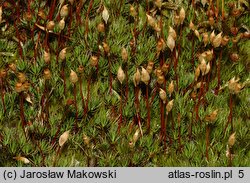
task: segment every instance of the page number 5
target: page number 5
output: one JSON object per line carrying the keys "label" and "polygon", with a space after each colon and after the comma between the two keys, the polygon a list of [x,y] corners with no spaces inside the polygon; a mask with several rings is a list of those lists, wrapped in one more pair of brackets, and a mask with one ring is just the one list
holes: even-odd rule
{"label": "page number 5", "polygon": [[238,175],[239,178],[243,178],[244,176],[244,170],[239,170]]}

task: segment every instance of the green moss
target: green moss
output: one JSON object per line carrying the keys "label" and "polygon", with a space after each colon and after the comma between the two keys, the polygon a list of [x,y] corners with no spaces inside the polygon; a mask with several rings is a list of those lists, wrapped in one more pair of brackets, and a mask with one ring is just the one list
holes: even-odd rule
{"label": "green moss", "polygon": [[[3,22],[0,22],[0,71],[6,70],[7,76],[1,75],[0,91],[1,95],[0,110],[0,166],[160,166],[228,166],[229,162],[226,154],[228,137],[236,131],[236,142],[232,150],[234,156],[232,166],[248,166],[250,153],[249,136],[250,115],[249,110],[250,103],[249,86],[250,40],[242,36],[236,44],[231,41],[234,36],[229,29],[235,25],[239,28],[238,37],[248,31],[249,9],[246,5],[241,5],[241,15],[235,18],[230,14],[231,10],[226,3],[225,9],[229,16],[221,22],[221,11],[213,26],[208,25],[208,17],[206,12],[209,8],[208,3],[204,8],[198,1],[194,10],[187,0],[180,4],[174,4],[164,1],[161,11],[154,5],[153,1],[149,1],[150,16],[154,17],[162,31],[158,32],[148,25],[146,16],[147,8],[146,2],[133,3],[126,1],[103,1],[109,13],[108,24],[105,24],[105,32],[98,32],[97,27],[99,23],[104,23],[102,16],[102,6],[99,1],[94,0],[86,21],[90,1],[79,1],[69,6],[72,10],[72,17],[68,16],[65,20],[66,26],[59,36],[58,26],[53,33],[48,33],[46,39],[46,32],[34,24],[38,24],[42,26],[47,22],[37,17],[39,1],[31,1],[32,17],[28,22],[23,13],[27,10],[27,3],[22,4],[20,18],[15,4],[3,8]],[[211,70],[203,79],[199,77],[198,82],[206,80],[203,89],[198,89],[196,100],[191,99],[195,84],[195,70],[200,64],[198,56],[205,51],[213,49],[210,43],[205,47],[202,40],[202,33],[206,32],[210,34],[214,29],[216,34],[222,31],[223,36],[227,35],[231,38],[228,44],[214,49],[214,57],[211,62]],[[137,86],[140,90],[139,105],[136,100],[136,91],[133,80],[136,69],[146,68],[149,61],[154,61],[154,69],[162,67],[163,62],[170,67],[164,74],[165,81],[164,85],[159,85],[154,71],[150,74],[151,79],[148,86],[151,129],[147,130],[148,113],[146,91],[147,86],[142,82]],[[230,125],[225,129],[230,111],[229,104],[230,91],[227,86],[229,80],[234,77],[239,77],[245,86],[239,94],[233,96],[233,129]],[[24,72],[31,87],[24,92],[24,114],[27,124],[24,128],[21,117],[20,96],[15,90],[15,86],[18,81],[18,72]],[[159,96],[159,87],[167,91],[167,102],[174,98],[174,105],[166,120],[166,110],[164,105],[163,113],[166,123],[166,141],[162,141],[161,112],[162,101]],[[206,124],[205,117],[218,108],[218,115],[211,127],[208,152],[209,160],[206,156]],[[175,51],[179,54],[172,54],[166,43],[169,32],[169,26],[173,27],[177,34],[176,47]],[[183,25],[174,25],[174,18],[182,6],[186,11],[186,15]],[[61,134],[70,129],[70,137],[64,146],[59,150],[58,140]],[[77,73],[79,79],[76,85],[76,101],[74,101],[74,86],[70,81],[69,77],[71,69]],[[117,78],[117,70],[121,65],[127,76],[121,85]],[[68,48],[65,62],[61,61],[57,55],[64,47]],[[140,125],[143,133],[134,144],[131,144],[133,137]],[[157,45],[159,38],[163,38],[165,46],[161,53],[157,53]],[[198,39],[189,27],[191,20],[201,35]],[[51,56],[51,63],[45,63],[43,54],[49,48]],[[12,158],[22,156],[27,158],[32,162],[28,165]],[[98,56],[98,66],[94,67],[89,63],[92,55]],[[46,68],[50,69],[52,78],[45,81],[43,72]],[[128,61],[122,60],[121,50],[124,46],[128,52]],[[168,91],[168,85],[173,79],[175,90],[170,97]],[[222,89],[216,94],[218,83],[218,68],[220,62],[220,80]],[[49,14],[50,7],[46,5],[46,1],[41,1],[40,7],[44,7],[45,14]],[[56,16],[60,8],[56,5],[52,18],[57,24],[59,20]],[[129,11],[132,4],[138,14],[136,18],[132,17]],[[240,58],[234,63],[230,57],[232,53],[237,53]],[[83,2],[80,14],[81,24],[77,18],[76,10]],[[107,43],[110,48],[109,54],[104,52],[103,42]],[[200,102],[197,119],[195,110],[199,97]],[[178,55],[178,67],[174,68],[175,60],[173,55]],[[16,64],[16,71],[12,71],[8,64]],[[78,69],[80,65],[84,67],[83,74]],[[89,138],[89,142],[83,139],[84,134]],[[118,125],[121,120],[121,128],[118,133]],[[82,86],[82,96],[80,92],[80,81]],[[13,8],[15,17],[10,13]],[[30,96],[31,104],[26,98]],[[74,131],[77,123],[78,129]]]}

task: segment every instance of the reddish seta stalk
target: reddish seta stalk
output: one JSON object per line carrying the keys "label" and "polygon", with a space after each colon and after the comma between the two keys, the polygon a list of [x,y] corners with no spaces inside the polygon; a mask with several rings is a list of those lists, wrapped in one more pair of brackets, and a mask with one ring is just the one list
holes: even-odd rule
{"label": "reddish seta stalk", "polygon": [[222,54],[222,50],[221,48],[220,55],[217,66],[217,77],[218,81],[217,82],[217,86],[215,92],[215,93],[217,96],[220,88],[221,78],[220,76],[222,75],[220,75],[221,65]]}
{"label": "reddish seta stalk", "polygon": [[29,14],[30,12],[30,5],[31,1],[30,3],[31,0],[28,0],[27,11]]}
{"label": "reddish seta stalk", "polygon": [[44,111],[45,101],[46,89],[45,89],[41,98],[41,103],[40,101],[41,109],[42,113],[41,114],[42,121],[45,121],[44,114],[43,115]]}
{"label": "reddish seta stalk", "polygon": [[56,56],[56,62],[58,65],[59,56],[59,51],[60,53],[59,49],[60,51],[60,46],[62,45],[61,40],[62,31],[61,30],[58,36],[58,42],[57,40],[58,46]]}
{"label": "reddish seta stalk", "polygon": [[[96,69],[96,75],[98,75],[99,69],[99,63],[98,61],[95,67]],[[100,36],[101,38],[100,33],[98,33],[98,38],[97,45],[100,45],[101,41]],[[101,51],[99,47],[98,48],[97,56],[98,60],[99,60],[101,53]]]}
{"label": "reddish seta stalk", "polygon": [[[160,111],[161,127],[161,139],[163,142],[165,148],[166,144],[166,128],[165,124],[166,126],[164,112],[165,111],[164,109],[165,105],[164,105],[162,100],[160,98]],[[169,115],[166,115],[166,122],[167,120],[167,116]]]}
{"label": "reddish seta stalk", "polygon": [[49,121],[49,101],[48,103],[49,96],[49,92],[48,92],[49,90],[48,85],[48,81],[45,81],[45,86],[44,93],[42,97],[42,110],[44,107],[45,113],[44,111],[45,116],[45,120],[47,125],[48,125],[49,128],[51,128]]}
{"label": "reddish seta stalk", "polygon": [[1,98],[4,111],[4,114],[6,112],[6,108],[4,98],[4,90],[3,92],[4,88],[3,90],[4,87],[2,78],[0,76],[0,84],[1,94]]}
{"label": "reddish seta stalk", "polygon": [[88,46],[87,37],[88,37],[89,27],[89,15],[93,5],[93,1],[95,0],[91,0],[89,4],[89,5],[86,16],[85,23],[85,30],[84,34],[86,45],[87,46]]}
{"label": "reddish seta stalk", "polygon": [[230,92],[229,106],[230,112],[229,114],[227,123],[224,130],[224,135],[226,132],[227,128],[230,123],[231,127],[231,131],[233,131],[233,119],[232,121],[233,117],[233,96]]}
{"label": "reddish seta stalk", "polygon": [[62,66],[61,76],[62,76],[64,88],[64,95],[66,95],[66,83],[65,72],[64,68],[65,70],[64,66],[65,68],[65,62],[67,61],[63,61]]}
{"label": "reddish seta stalk", "polygon": [[51,21],[53,17],[54,12],[56,3],[56,0],[52,1],[54,2],[51,1],[51,4],[49,12],[48,19],[49,20]]}
{"label": "reddish seta stalk", "polygon": [[[166,145],[167,132],[168,118],[168,113],[166,113],[165,119],[163,124],[162,125],[162,133],[161,131],[163,138],[164,146],[165,150],[167,146]],[[168,135],[169,140],[169,144],[172,144],[172,141],[170,135]]]}
{"label": "reddish seta stalk", "polygon": [[82,74],[79,79],[80,95],[81,95],[82,103],[83,108],[85,106],[85,102],[82,89]]}
{"label": "reddish seta stalk", "polygon": [[[193,57],[195,57],[194,53],[195,43],[195,35],[193,31],[192,36],[192,48],[191,52],[192,66],[194,69],[195,65],[195,58]],[[194,11],[196,10],[195,1],[196,0],[192,0],[192,4]],[[196,13],[194,13],[194,15],[193,19],[197,18],[196,17]]]}
{"label": "reddish seta stalk", "polygon": [[216,3],[216,10],[215,12],[216,22],[220,21],[219,20],[219,0],[217,0]]}
{"label": "reddish seta stalk", "polygon": [[224,5],[224,0],[222,0],[222,4],[221,2],[222,5],[221,10],[222,16],[221,14],[222,20],[223,22],[225,20],[225,16]]}
{"label": "reddish seta stalk", "polygon": [[232,121],[233,117],[233,97],[231,93],[230,96],[230,109],[229,122],[231,125],[231,131],[233,131],[233,119]]}
{"label": "reddish seta stalk", "polygon": [[22,126],[24,133],[24,134],[27,140],[27,134],[26,136],[25,128],[27,124],[24,113],[24,99],[23,92],[20,92],[19,95],[19,99],[20,111],[20,115]]}
{"label": "reddish seta stalk", "polygon": [[175,88],[176,92],[178,92],[179,84],[179,80],[177,68],[178,66],[178,59],[176,55],[176,48],[174,48],[173,53],[174,68],[175,73],[176,87]]}
{"label": "reddish seta stalk", "polygon": [[20,35],[19,30],[17,26],[17,23],[20,23],[20,0],[18,0],[16,8],[17,18],[18,16],[17,21],[14,21],[14,27],[16,31],[16,35],[18,39],[18,49],[19,55],[22,59],[23,58],[22,45],[21,47]]}
{"label": "reddish seta stalk", "polygon": [[[167,131],[168,123],[169,113],[166,113],[165,127],[164,125],[165,129],[164,132],[165,130],[164,134],[165,132],[165,140],[167,136],[169,140],[169,145],[172,145],[173,142],[171,137],[169,132],[169,135],[167,135]],[[172,126],[173,124],[173,117],[172,119]],[[173,125],[172,127],[173,132],[174,130]]]}
{"label": "reddish seta stalk", "polygon": [[148,15],[150,11],[149,4],[149,0],[146,0],[147,13]]}
{"label": "reddish seta stalk", "polygon": [[36,48],[36,44],[34,38],[34,26],[31,30],[31,37],[34,47],[33,45],[34,53],[34,57],[35,63],[37,61],[37,57],[36,59],[37,55]]}
{"label": "reddish seta stalk", "polygon": [[228,159],[229,159],[228,164],[229,167],[232,167],[232,160],[233,156],[232,155],[232,150],[229,146],[228,152],[229,150],[228,154],[229,152]]}
{"label": "reddish seta stalk", "polygon": [[206,127],[206,158],[208,162],[209,160],[209,152],[210,140],[209,142],[210,134],[210,127],[208,124]]}
{"label": "reddish seta stalk", "polygon": [[78,130],[78,122],[77,124],[78,118],[78,113],[77,100],[76,95],[77,97],[77,87],[75,83],[74,84],[74,101],[76,113],[75,114],[75,124],[74,129],[75,127],[75,132],[79,131]]}
{"label": "reddish seta stalk", "polygon": [[49,34],[48,30],[46,30],[44,42],[44,45],[45,49],[49,50],[49,46],[48,41]]}
{"label": "reddish seta stalk", "polygon": [[195,7],[195,0],[192,0],[192,5],[194,9]]}
{"label": "reddish seta stalk", "polygon": [[32,31],[32,38],[34,45],[34,57],[36,62],[37,52],[37,47],[36,44],[37,46],[40,41],[41,31],[39,32],[37,37],[37,41],[35,43],[34,34],[35,26],[34,24]]}
{"label": "reddish seta stalk", "polygon": [[189,140],[193,139],[192,138],[192,134],[194,119],[194,115],[196,107],[196,105],[194,105],[193,109],[191,122],[189,128]]}
{"label": "reddish seta stalk", "polygon": [[91,82],[91,78],[88,79],[87,90],[87,97],[84,111],[84,115],[86,115],[88,111],[88,104],[90,96],[90,88]]}
{"label": "reddish seta stalk", "polygon": [[113,80],[112,71],[111,73],[112,66],[111,61],[109,56],[107,56],[108,58],[109,74],[109,91],[112,96],[112,90],[113,90],[112,86]]}
{"label": "reddish seta stalk", "polygon": [[175,60],[175,67],[176,81],[176,90],[178,93],[179,87],[179,81],[178,70],[177,72],[178,65],[179,55],[181,55],[181,45],[182,35],[182,31],[183,27],[181,26],[183,26],[181,23],[180,28],[180,36],[178,46],[178,56],[176,56],[176,49],[174,49],[175,53],[174,52]]}
{"label": "reddish seta stalk", "polygon": [[[195,108],[196,112],[196,120],[197,122],[200,118],[199,117],[199,109],[201,101],[201,99],[204,93],[203,90],[204,92],[204,82],[203,84],[204,80],[204,76],[202,76],[201,85],[199,93],[198,100],[196,106],[196,110]],[[201,123],[203,122],[201,121],[200,121]]]}
{"label": "reddish seta stalk", "polygon": [[[164,147],[166,150],[166,130],[167,118],[168,114],[166,114],[166,120],[165,117],[165,105],[161,99],[160,100],[160,112],[161,128],[161,141],[163,141]],[[160,65],[161,67],[164,63],[164,55],[161,51],[160,56]],[[164,85],[163,87],[165,90],[166,86],[166,81],[165,79],[163,86]],[[160,87],[158,84],[157,89],[161,88]]]}
{"label": "reddish seta stalk", "polygon": [[149,87],[147,84],[146,89],[146,100],[147,114],[147,127],[149,133],[150,131],[150,112],[149,97]]}
{"label": "reddish seta stalk", "polygon": [[[132,34],[132,41],[131,39],[130,44],[132,52],[132,56],[133,58],[136,54],[136,50],[137,46],[136,47],[137,43],[137,35],[138,37],[137,27],[136,29],[139,19],[139,18],[137,15],[134,19],[134,26]],[[139,12],[139,7],[138,0],[136,0],[136,12]]]}
{"label": "reddish seta stalk", "polygon": [[178,119],[177,117],[178,125],[178,137],[179,149],[180,153],[182,149],[181,138],[181,115],[182,114],[178,113]]}
{"label": "reddish seta stalk", "polygon": [[73,14],[72,11],[72,7],[70,7],[69,15],[69,19],[68,30],[68,35],[70,38],[71,34],[71,26],[73,17],[72,14]]}
{"label": "reddish seta stalk", "polygon": [[[32,28],[31,29],[31,24],[29,24],[31,32],[31,37],[34,47],[33,45],[34,51],[34,57],[35,63],[37,61],[36,54],[36,45],[34,35],[35,26],[34,24]],[[27,11],[28,14],[31,14],[30,6],[31,0],[28,0]],[[37,16],[36,18],[36,23],[37,21]],[[39,6],[40,8],[40,3]]]}
{"label": "reddish seta stalk", "polygon": [[[120,113],[118,125],[118,131],[117,129],[118,133],[120,133],[120,129],[122,124],[123,117],[122,114],[123,109],[122,111],[123,107],[122,97],[122,93],[121,91],[120,100]],[[122,89],[122,86],[121,87]]]}
{"label": "reddish seta stalk", "polygon": [[81,17],[81,13],[80,13],[82,9],[83,5],[83,1],[80,1],[78,5],[76,7],[76,11],[75,15],[76,15],[77,26],[81,25],[79,26],[81,26],[82,24]]}
{"label": "reddish seta stalk", "polygon": [[[206,87],[205,92],[208,92],[209,90],[209,85],[211,80],[211,76],[212,72],[211,71],[207,74]],[[215,57],[210,61],[210,66],[212,71],[214,59]],[[218,92],[215,90],[215,95],[218,95],[216,93]]]}
{"label": "reddish seta stalk", "polygon": [[158,86],[157,83],[152,91],[152,94],[151,99],[149,105],[151,106],[157,93],[158,89]]}
{"label": "reddish seta stalk", "polygon": [[128,74],[128,71],[126,66],[125,71],[125,75],[126,83],[125,96],[125,102],[129,101],[128,100],[129,88]]}
{"label": "reddish seta stalk", "polygon": [[143,135],[142,132],[141,123],[140,110],[139,95],[139,88],[137,85],[135,88],[135,104],[136,112],[136,116],[138,123],[139,129],[140,127],[141,135]]}

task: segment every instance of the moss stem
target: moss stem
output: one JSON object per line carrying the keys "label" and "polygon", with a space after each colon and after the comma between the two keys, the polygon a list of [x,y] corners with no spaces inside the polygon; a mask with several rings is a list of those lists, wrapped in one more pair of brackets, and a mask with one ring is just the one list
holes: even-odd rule
{"label": "moss stem", "polygon": [[83,109],[85,105],[85,102],[82,89],[82,74],[79,79],[80,95],[81,95],[82,103]]}
{"label": "moss stem", "polygon": [[4,111],[5,114],[6,112],[6,108],[4,98],[3,84],[3,81],[1,77],[0,78],[0,83],[1,97],[2,103]]}
{"label": "moss stem", "polygon": [[117,129],[118,133],[120,133],[120,129],[122,124],[123,116],[122,117],[123,113],[122,115],[123,111],[122,108],[123,110],[123,94],[122,90],[123,88],[121,83],[121,87],[120,85],[121,89],[120,100],[120,113],[118,125],[118,131]]}
{"label": "moss stem", "polygon": [[22,126],[23,131],[26,138],[27,140],[27,136],[25,130],[26,125],[27,125],[24,112],[24,99],[23,92],[20,92],[19,95],[19,99],[20,111],[20,115]]}
{"label": "moss stem", "polygon": [[221,48],[220,52],[220,56],[218,60],[217,67],[217,76],[218,82],[217,80],[217,85],[216,89],[215,94],[218,95],[218,92],[220,88],[221,78],[220,69],[221,71],[221,66],[222,52],[223,52]]}
{"label": "moss stem", "polygon": [[180,153],[182,149],[181,138],[181,115],[182,114],[178,113],[178,119],[177,117],[178,125],[178,141],[179,147]]}
{"label": "moss stem", "polygon": [[210,139],[209,141],[210,137],[210,126],[208,125],[206,125],[206,158],[208,162],[209,160],[209,148],[210,144],[209,146],[210,143]]}
{"label": "moss stem", "polygon": [[75,111],[76,109],[75,116],[75,132],[77,132],[78,128],[78,123],[77,125],[78,117],[78,113],[77,100],[76,95],[77,97],[77,87],[75,82],[74,85],[74,97]]}
{"label": "moss stem", "polygon": [[52,0],[54,1],[51,1],[51,4],[49,12],[48,19],[51,20],[53,19],[54,9],[55,11],[56,0]]}
{"label": "moss stem", "polygon": [[165,148],[166,144],[165,146],[166,140],[166,124],[165,119],[167,122],[167,114],[166,116],[166,120],[164,114],[165,109],[164,111],[165,105],[164,106],[163,102],[160,98],[160,112],[161,128],[161,139],[163,142]]}
{"label": "moss stem", "polygon": [[87,96],[86,103],[84,111],[84,115],[86,115],[88,111],[88,106],[90,95],[90,88],[91,82],[91,78],[88,79],[87,90]]}
{"label": "moss stem", "polygon": [[229,124],[231,125],[231,133],[233,130],[233,119],[232,121],[233,117],[233,94],[230,93],[229,100],[229,108],[230,112],[228,118],[228,120],[224,129],[224,136],[225,134]]}
{"label": "moss stem", "polygon": [[149,133],[150,131],[150,112],[149,97],[149,87],[147,84],[146,89],[146,100],[147,114],[147,129]]}

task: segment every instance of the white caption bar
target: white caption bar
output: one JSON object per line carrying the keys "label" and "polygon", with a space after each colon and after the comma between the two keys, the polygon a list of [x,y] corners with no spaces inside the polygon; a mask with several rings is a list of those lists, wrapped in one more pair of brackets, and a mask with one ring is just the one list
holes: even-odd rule
{"label": "white caption bar", "polygon": [[231,183],[243,183],[250,182],[250,167],[236,167],[238,168],[230,167],[213,167],[205,168],[179,167],[135,168],[126,168],[128,167],[120,168],[107,167],[101,168],[102,167],[90,168],[81,167],[71,168],[64,168],[58,167],[52,168],[48,167],[48,168],[43,167],[39,168],[37,167],[28,167],[26,168],[22,167],[0,167],[0,183],[7,183],[11,182],[22,183],[36,182],[51,183],[49,182],[58,183],[70,182],[93,183],[140,183],[138,182],[147,183],[156,183],[160,182],[173,183],[216,183],[220,182]]}

